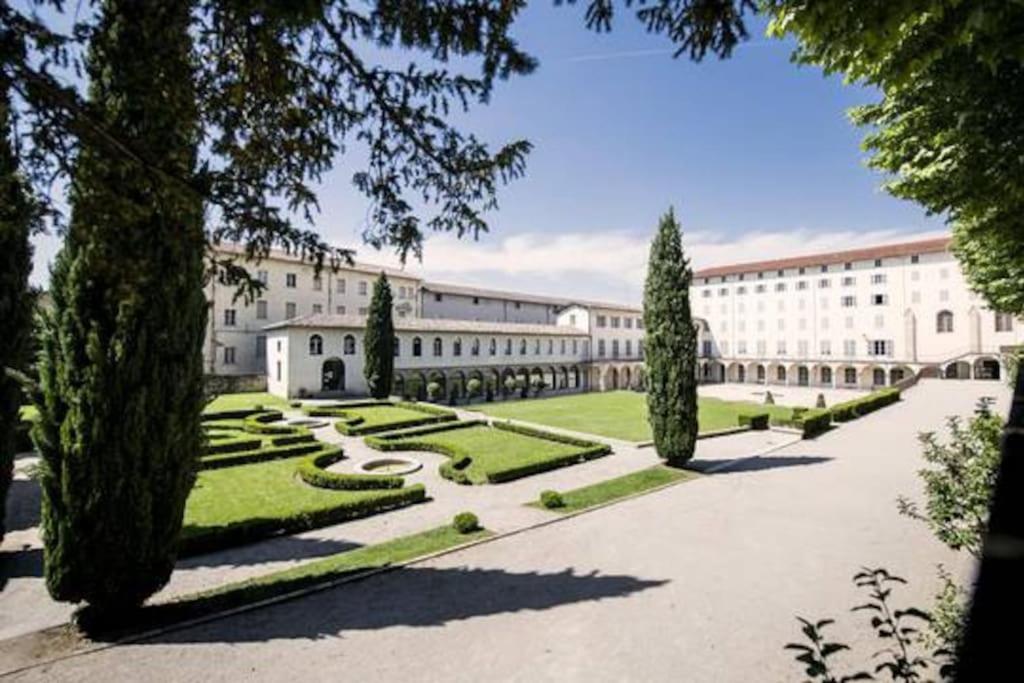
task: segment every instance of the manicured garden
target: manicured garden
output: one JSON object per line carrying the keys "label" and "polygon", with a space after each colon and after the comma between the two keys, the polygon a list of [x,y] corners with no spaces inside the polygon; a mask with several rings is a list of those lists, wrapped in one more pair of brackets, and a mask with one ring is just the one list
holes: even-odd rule
{"label": "manicured garden", "polygon": [[335,427],[342,435],[359,436],[387,431],[456,420],[456,415],[452,411],[427,404],[407,402],[397,402],[368,400],[336,403],[307,405],[303,407],[304,413],[312,417],[327,417],[336,418]]}
{"label": "manicured garden", "polygon": [[482,420],[441,424],[405,430],[368,437],[365,442],[372,447],[385,451],[422,450],[439,452],[452,458],[441,466],[441,475],[462,484],[498,483],[577,463],[609,453],[611,448],[602,444],[503,423],[488,424]]}
{"label": "manicured garden", "polygon": [[[645,441],[653,437],[648,423],[646,397],[641,393],[626,391],[613,391],[480,405],[473,408],[491,416],[519,420],[634,442]],[[752,412],[768,412],[772,420],[791,420],[793,411],[791,407],[725,400],[709,397],[700,397],[698,415],[699,431],[705,433],[736,427],[741,414]]]}
{"label": "manicured garden", "polygon": [[286,400],[267,392],[245,392],[245,393],[220,394],[206,406],[204,412],[221,412],[260,408],[277,409],[285,409],[289,406]]}

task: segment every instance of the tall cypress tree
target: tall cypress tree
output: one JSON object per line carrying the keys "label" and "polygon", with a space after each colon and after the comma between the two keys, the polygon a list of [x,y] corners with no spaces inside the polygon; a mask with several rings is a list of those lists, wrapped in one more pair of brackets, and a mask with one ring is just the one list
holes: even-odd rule
{"label": "tall cypress tree", "polygon": [[8,82],[0,74],[0,540],[4,534],[5,504],[13,473],[13,462],[22,396],[19,385],[5,370],[23,370],[29,356],[33,302],[28,283],[31,267],[31,249],[29,237],[34,220],[35,211],[20,174],[12,140],[9,92]]}
{"label": "tall cypress tree", "polygon": [[693,457],[698,430],[696,366],[697,337],[691,316],[689,301],[689,290],[692,274],[682,249],[680,227],[671,208],[661,219],[657,234],[651,245],[644,293],[645,357],[649,417],[657,453],[670,464],[682,465]]}
{"label": "tall cypress tree", "polygon": [[110,153],[101,140],[84,139],[75,165],[71,196],[71,221],[51,277],[53,309],[44,319],[40,367],[40,420],[33,432],[42,457],[42,517],[46,582],[52,597],[64,601],[86,601],[103,615],[136,606],[166,583],[174,566],[186,499],[194,480],[194,468],[201,444],[200,416],[203,400],[201,349],[205,326],[203,206],[197,195],[165,177],[189,178],[194,172],[199,137],[189,34],[190,3],[155,0],[105,0],[88,59],[91,105],[104,125],[119,132],[136,159]]}
{"label": "tall cypress tree", "polygon": [[385,274],[381,273],[380,277],[375,282],[364,334],[364,375],[371,394],[374,398],[381,399],[388,397],[391,393],[393,381],[395,337],[392,315],[393,299],[391,289]]}

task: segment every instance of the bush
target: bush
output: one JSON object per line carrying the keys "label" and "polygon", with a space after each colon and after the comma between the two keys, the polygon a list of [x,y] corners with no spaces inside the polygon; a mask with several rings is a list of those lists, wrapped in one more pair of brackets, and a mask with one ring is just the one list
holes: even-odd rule
{"label": "bush", "polygon": [[792,418],[795,420],[799,420],[803,414],[807,412],[808,408],[800,406],[792,407]]}
{"label": "bush", "polygon": [[833,419],[840,422],[852,420],[900,400],[900,390],[895,388],[886,388],[853,400],[834,405],[831,410]]}
{"label": "bush", "polygon": [[515,377],[509,376],[503,381],[504,393],[507,395],[513,393],[517,387],[517,381]]}
{"label": "bush", "polygon": [[753,430],[765,430],[769,428],[770,415],[766,412],[760,413],[740,413],[738,416],[738,424],[741,426],[748,426]]}
{"label": "bush", "polygon": [[472,378],[467,381],[466,387],[468,396],[472,398],[479,396],[482,389],[482,382],[476,378]]}
{"label": "bush", "polygon": [[303,481],[312,486],[335,490],[367,490],[400,489],[405,485],[403,477],[380,475],[329,472],[325,468],[343,459],[344,455],[341,446],[329,446],[325,451],[302,459],[297,466],[296,472]]}
{"label": "bush", "polygon": [[538,395],[547,387],[544,380],[541,376],[534,375],[530,380],[530,386],[531,390],[536,394],[534,395]]}
{"label": "bush", "polygon": [[825,399],[823,393],[819,393],[816,402],[815,407],[818,409],[824,409],[827,407]]}
{"label": "bush", "polygon": [[436,401],[441,395],[442,389],[441,385],[437,382],[428,382],[426,389],[428,399],[432,401]]}
{"label": "bush", "polygon": [[458,532],[462,534],[468,534],[478,530],[481,528],[478,517],[473,512],[461,512],[456,514],[453,521],[453,525]]}
{"label": "bush", "polygon": [[546,490],[541,492],[540,497],[540,502],[542,506],[548,509],[552,509],[564,507],[565,503],[563,497],[559,492],[552,490]]}
{"label": "bush", "polygon": [[775,403],[774,398],[771,391],[766,391],[764,402],[767,405],[774,405]]}
{"label": "bush", "polygon": [[828,410],[820,409],[805,411],[797,422],[803,433],[803,438],[812,438],[826,431],[831,427],[832,415]]}

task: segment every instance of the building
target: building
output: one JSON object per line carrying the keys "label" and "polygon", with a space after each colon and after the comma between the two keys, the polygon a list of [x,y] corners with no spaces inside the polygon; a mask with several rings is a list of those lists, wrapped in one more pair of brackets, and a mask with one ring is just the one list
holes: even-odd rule
{"label": "building", "polygon": [[[383,272],[388,275],[394,294],[394,314],[396,319],[419,317],[421,279],[398,270],[360,263],[334,270],[324,267],[318,278],[313,264],[295,255],[276,250],[257,264],[250,264],[250,272],[266,286],[259,299],[251,302],[236,298],[236,287],[218,284],[213,278],[206,288],[209,310],[207,334],[204,346],[204,365],[206,374],[234,376],[253,375],[263,376],[267,370],[265,326],[301,316],[324,314],[357,316],[366,314],[374,281]],[[223,245],[218,247],[217,256],[244,259],[244,251],[235,245]]]}
{"label": "building", "polygon": [[555,324],[560,310],[570,303],[568,299],[533,295],[495,290],[430,282],[422,284],[422,317],[426,318],[538,324]]}
{"label": "building", "polygon": [[641,309],[636,307],[591,303],[587,304],[572,304],[563,309],[557,319],[558,324],[578,329],[585,332],[591,341],[592,356],[588,359],[590,379],[589,386],[597,390],[640,389],[644,383],[644,328]]}
{"label": "building", "polygon": [[690,297],[694,315],[701,319],[698,371],[703,381],[761,382],[817,386],[866,388],[889,385],[918,374],[954,378],[999,378],[1005,371],[1005,352],[1024,341],[1020,321],[987,309],[981,299],[969,291],[956,260],[949,251],[949,237],[882,246],[702,269],[695,273]]}
{"label": "building", "polygon": [[[394,395],[425,398],[427,384],[436,381],[445,397],[464,397],[468,380],[477,378],[493,396],[500,396],[507,378],[522,378],[521,386],[529,386],[533,377],[542,377],[547,393],[581,391],[589,389],[590,338],[586,331],[573,326],[433,319],[407,317],[395,319],[396,343]],[[268,371],[267,387],[270,392],[284,397],[362,395],[368,392],[363,374],[365,317],[316,313],[266,326]]]}

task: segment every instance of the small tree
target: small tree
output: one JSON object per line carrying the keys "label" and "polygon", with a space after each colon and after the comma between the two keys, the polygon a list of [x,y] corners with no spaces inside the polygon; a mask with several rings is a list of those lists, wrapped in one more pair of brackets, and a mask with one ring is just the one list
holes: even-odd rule
{"label": "small tree", "polygon": [[527,398],[528,394],[529,384],[528,379],[524,376],[519,376],[515,378],[515,387],[519,392],[521,398]]}
{"label": "small tree", "polygon": [[381,274],[375,282],[364,334],[364,374],[371,396],[377,399],[383,399],[390,395],[393,384],[395,334],[392,316],[393,300],[391,289],[385,274]]}
{"label": "small tree", "polygon": [[682,249],[680,227],[671,208],[661,219],[657,234],[651,245],[644,295],[645,349],[645,365],[648,382],[647,400],[655,447],[659,456],[674,465],[684,464],[693,457],[697,435],[696,332],[691,316],[689,301],[689,290],[692,274]]}
{"label": "small tree", "polygon": [[515,391],[517,386],[517,382],[516,378],[512,376],[505,377],[503,384],[504,394],[507,396],[511,394]]}
{"label": "small tree", "polygon": [[539,395],[546,387],[544,379],[539,375],[533,375],[530,380],[530,387],[535,395]]}
{"label": "small tree", "polygon": [[435,401],[442,396],[442,388],[441,384],[435,381],[432,381],[427,384],[426,388],[427,396],[430,401]]}
{"label": "small tree", "polygon": [[482,386],[482,382],[475,377],[468,380],[466,386],[468,398],[476,398],[481,394]]}

